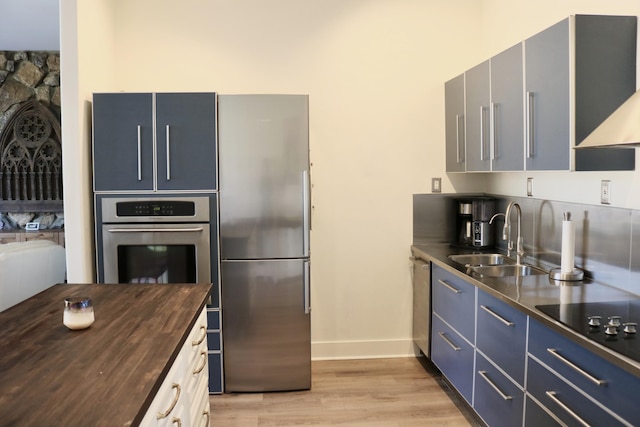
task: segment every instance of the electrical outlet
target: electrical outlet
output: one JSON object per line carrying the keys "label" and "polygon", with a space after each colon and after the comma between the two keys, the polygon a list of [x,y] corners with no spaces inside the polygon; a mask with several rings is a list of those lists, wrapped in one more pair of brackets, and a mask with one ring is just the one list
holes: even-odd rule
{"label": "electrical outlet", "polygon": [[611,181],[609,180],[602,180],[601,183],[601,193],[600,191],[601,199],[601,204],[610,204],[611,202]]}
{"label": "electrical outlet", "polygon": [[441,188],[441,178],[437,177],[439,178],[432,178],[432,193],[441,193],[442,189]]}
{"label": "electrical outlet", "polygon": [[532,191],[533,179],[532,177],[528,177],[527,180],[527,196],[531,196],[533,195]]}

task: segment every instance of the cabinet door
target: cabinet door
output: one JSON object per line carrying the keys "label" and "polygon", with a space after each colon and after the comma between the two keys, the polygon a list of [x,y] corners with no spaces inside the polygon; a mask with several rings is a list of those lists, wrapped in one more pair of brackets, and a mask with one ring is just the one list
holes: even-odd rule
{"label": "cabinet door", "polygon": [[[640,407],[637,403],[637,398],[628,392],[631,390],[640,390],[640,378],[633,375],[612,363],[593,353],[587,349],[534,320],[530,319],[529,330],[528,351],[531,355],[590,396],[598,402],[607,402],[607,407],[628,421],[640,420]],[[530,370],[527,381],[531,381]]]}
{"label": "cabinet door", "polygon": [[475,343],[475,334],[476,318],[475,314],[476,296],[476,287],[472,284],[452,274],[440,267],[434,264],[432,267],[432,311],[440,315],[442,319],[454,328],[466,339],[473,344]]}
{"label": "cabinet door", "polygon": [[214,93],[157,93],[156,98],[156,127],[158,172],[157,183],[158,190],[213,190],[217,188],[216,151],[216,97]]}
{"label": "cabinet door", "polygon": [[526,112],[525,153],[527,170],[570,170],[570,91],[569,58],[569,19],[565,19],[525,41],[525,100]]}
{"label": "cabinet door", "polygon": [[433,362],[440,370],[443,374],[466,400],[470,405],[472,402],[473,384],[474,350],[472,346],[467,342],[454,330],[441,320],[439,316],[434,313],[432,320],[432,335],[431,358]]}
{"label": "cabinet door", "polygon": [[152,94],[142,93],[103,93],[93,95],[93,154],[94,190],[98,191],[153,190],[154,167],[153,162],[153,131]]}
{"label": "cabinet door", "polygon": [[447,172],[465,172],[465,148],[464,91],[465,82],[464,73],[445,83],[445,122],[446,144],[446,168]]}
{"label": "cabinet door", "polygon": [[505,376],[492,364],[480,354],[476,353],[476,359],[474,401],[474,409],[487,424],[492,427],[497,427],[501,426],[506,427],[521,426],[522,422],[524,399],[524,391]]}
{"label": "cabinet door", "polygon": [[637,422],[638,418],[628,419],[626,425],[602,406],[610,407],[610,399],[599,401],[600,405],[593,401],[588,399],[584,394],[577,391],[575,386],[559,378],[536,361],[529,357],[528,364],[527,391],[561,420],[569,426],[583,426],[587,425],[608,427],[629,425],[633,422]]}
{"label": "cabinet door", "polygon": [[465,109],[466,141],[466,157],[467,171],[489,171],[491,166],[490,159],[490,76],[489,61],[485,61],[465,73],[465,94],[466,98]]}
{"label": "cabinet door", "polygon": [[524,385],[526,350],[527,317],[524,313],[489,295],[485,292],[478,290],[477,328],[476,347],[517,382],[521,385]]}
{"label": "cabinet door", "polygon": [[524,145],[523,82],[523,55],[522,42],[491,58],[491,104],[490,111],[492,135],[491,143],[492,171],[520,171],[524,169]]}
{"label": "cabinet door", "polygon": [[534,401],[531,397],[527,395],[525,405],[525,414],[524,427],[558,427],[562,426],[559,421],[554,418]]}

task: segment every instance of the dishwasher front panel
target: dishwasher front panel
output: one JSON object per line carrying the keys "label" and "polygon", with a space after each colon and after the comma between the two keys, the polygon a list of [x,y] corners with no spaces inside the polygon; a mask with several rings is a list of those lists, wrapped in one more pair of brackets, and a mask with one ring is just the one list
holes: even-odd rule
{"label": "dishwasher front panel", "polygon": [[420,259],[412,258],[413,268],[413,338],[414,342],[420,349],[426,357],[430,358],[430,341],[431,307],[431,274],[430,263]]}

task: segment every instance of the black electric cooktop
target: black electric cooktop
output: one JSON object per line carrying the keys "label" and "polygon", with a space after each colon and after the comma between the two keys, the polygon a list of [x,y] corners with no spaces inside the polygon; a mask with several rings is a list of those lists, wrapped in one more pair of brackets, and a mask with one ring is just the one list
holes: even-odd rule
{"label": "black electric cooktop", "polygon": [[[535,306],[539,310],[590,339],[636,361],[640,362],[640,327],[633,324],[640,324],[640,300],[626,301],[581,303],[542,305]],[[616,321],[619,322],[619,326],[607,326]],[[635,328],[639,332],[634,333]]]}

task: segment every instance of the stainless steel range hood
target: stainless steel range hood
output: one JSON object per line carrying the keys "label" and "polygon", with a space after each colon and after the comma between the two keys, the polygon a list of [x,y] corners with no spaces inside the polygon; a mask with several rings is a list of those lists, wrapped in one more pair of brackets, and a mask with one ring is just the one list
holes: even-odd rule
{"label": "stainless steel range hood", "polygon": [[640,90],[637,91],[629,98],[580,143],[575,147],[576,149],[587,148],[631,148],[640,146]]}

